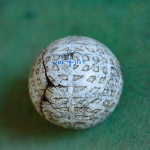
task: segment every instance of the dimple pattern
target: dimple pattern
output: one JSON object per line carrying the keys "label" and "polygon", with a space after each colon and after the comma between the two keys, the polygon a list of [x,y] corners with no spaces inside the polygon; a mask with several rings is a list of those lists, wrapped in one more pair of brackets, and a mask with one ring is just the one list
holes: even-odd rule
{"label": "dimple pattern", "polygon": [[[78,36],[69,36],[53,42],[43,50],[43,51],[37,58],[31,69],[29,79],[29,90],[32,101],[36,108],[38,112],[51,122],[55,124],[66,128],[81,129],[88,128],[94,126],[98,123],[103,121],[112,113],[119,101],[120,96],[122,91],[123,82],[122,73],[119,63],[117,59],[111,51],[103,44],[93,39],[88,37]],[[46,78],[45,73],[49,79],[55,86],[47,86],[48,82]],[[45,95],[46,101],[42,100],[43,94]]]}

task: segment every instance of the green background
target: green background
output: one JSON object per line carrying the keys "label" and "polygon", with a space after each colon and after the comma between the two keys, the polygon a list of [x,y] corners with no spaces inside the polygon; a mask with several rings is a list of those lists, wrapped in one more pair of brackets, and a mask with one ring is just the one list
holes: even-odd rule
{"label": "green background", "polygon": [[[150,150],[150,0],[31,0],[0,0],[0,88],[0,150],[63,150]],[[34,60],[44,47],[54,40],[69,35],[82,35],[91,37],[100,41],[110,48],[119,60],[124,71],[124,84],[122,96],[119,105],[113,113],[107,120],[93,128],[82,130],[69,130],[58,127],[44,120],[36,111],[31,102],[28,92],[28,76],[30,68]]]}

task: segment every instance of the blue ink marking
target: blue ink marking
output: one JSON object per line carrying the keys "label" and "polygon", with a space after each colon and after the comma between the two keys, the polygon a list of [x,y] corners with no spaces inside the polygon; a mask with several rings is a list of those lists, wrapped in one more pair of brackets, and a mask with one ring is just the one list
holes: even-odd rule
{"label": "blue ink marking", "polygon": [[71,63],[74,63],[74,61],[71,61],[71,57],[69,61],[65,61],[68,62],[70,67],[71,67]]}
{"label": "blue ink marking", "polygon": [[53,62],[53,65],[57,65],[57,62]]}
{"label": "blue ink marking", "polygon": [[82,60],[82,61],[75,61],[75,64],[81,64],[83,62],[83,65],[85,61]]}
{"label": "blue ink marking", "polygon": [[58,61],[58,64],[61,64],[61,61]]}
{"label": "blue ink marking", "polygon": [[[73,63],[77,65],[78,64],[82,64],[83,63],[84,65],[85,61],[81,60],[83,61],[74,60],[76,61],[70,61],[73,59],[69,58],[71,59],[67,61],[57,61],[53,62],[53,65],[57,65],[64,64],[66,62],[68,62],[70,67],[71,67],[71,63]],[[89,69],[92,69],[92,65],[91,68]],[[94,65],[93,64],[93,66],[94,66]]]}
{"label": "blue ink marking", "polygon": [[78,61],[75,61],[75,64],[78,64]]}

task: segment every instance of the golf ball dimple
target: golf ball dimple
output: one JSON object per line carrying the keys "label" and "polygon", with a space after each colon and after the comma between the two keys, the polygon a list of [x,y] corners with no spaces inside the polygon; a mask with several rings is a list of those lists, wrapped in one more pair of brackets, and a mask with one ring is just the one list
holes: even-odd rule
{"label": "golf ball dimple", "polygon": [[31,99],[37,111],[46,119],[55,124],[66,128],[79,129],[83,129],[91,127],[103,121],[112,113],[119,101],[122,92],[123,82],[123,78],[121,68],[117,59],[113,53],[103,44],[91,38],[82,36],[69,36],[55,41],[45,48],[37,58],[31,69],[29,79],[29,91]]}

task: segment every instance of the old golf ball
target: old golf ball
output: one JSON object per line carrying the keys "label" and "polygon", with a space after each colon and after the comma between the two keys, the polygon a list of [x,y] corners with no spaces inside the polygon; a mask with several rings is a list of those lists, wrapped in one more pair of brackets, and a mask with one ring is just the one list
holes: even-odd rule
{"label": "old golf ball", "polygon": [[120,67],[119,62],[115,56],[105,45],[94,39],[88,37],[80,36],[70,36],[57,40],[53,42],[45,48],[37,58],[31,69],[29,79],[29,90],[30,96],[34,105],[36,109],[44,118],[53,123],[60,126],[66,128],[79,129],[83,129],[91,127],[103,121],[112,113],[119,101],[120,96],[122,91],[123,81],[122,72]]}

